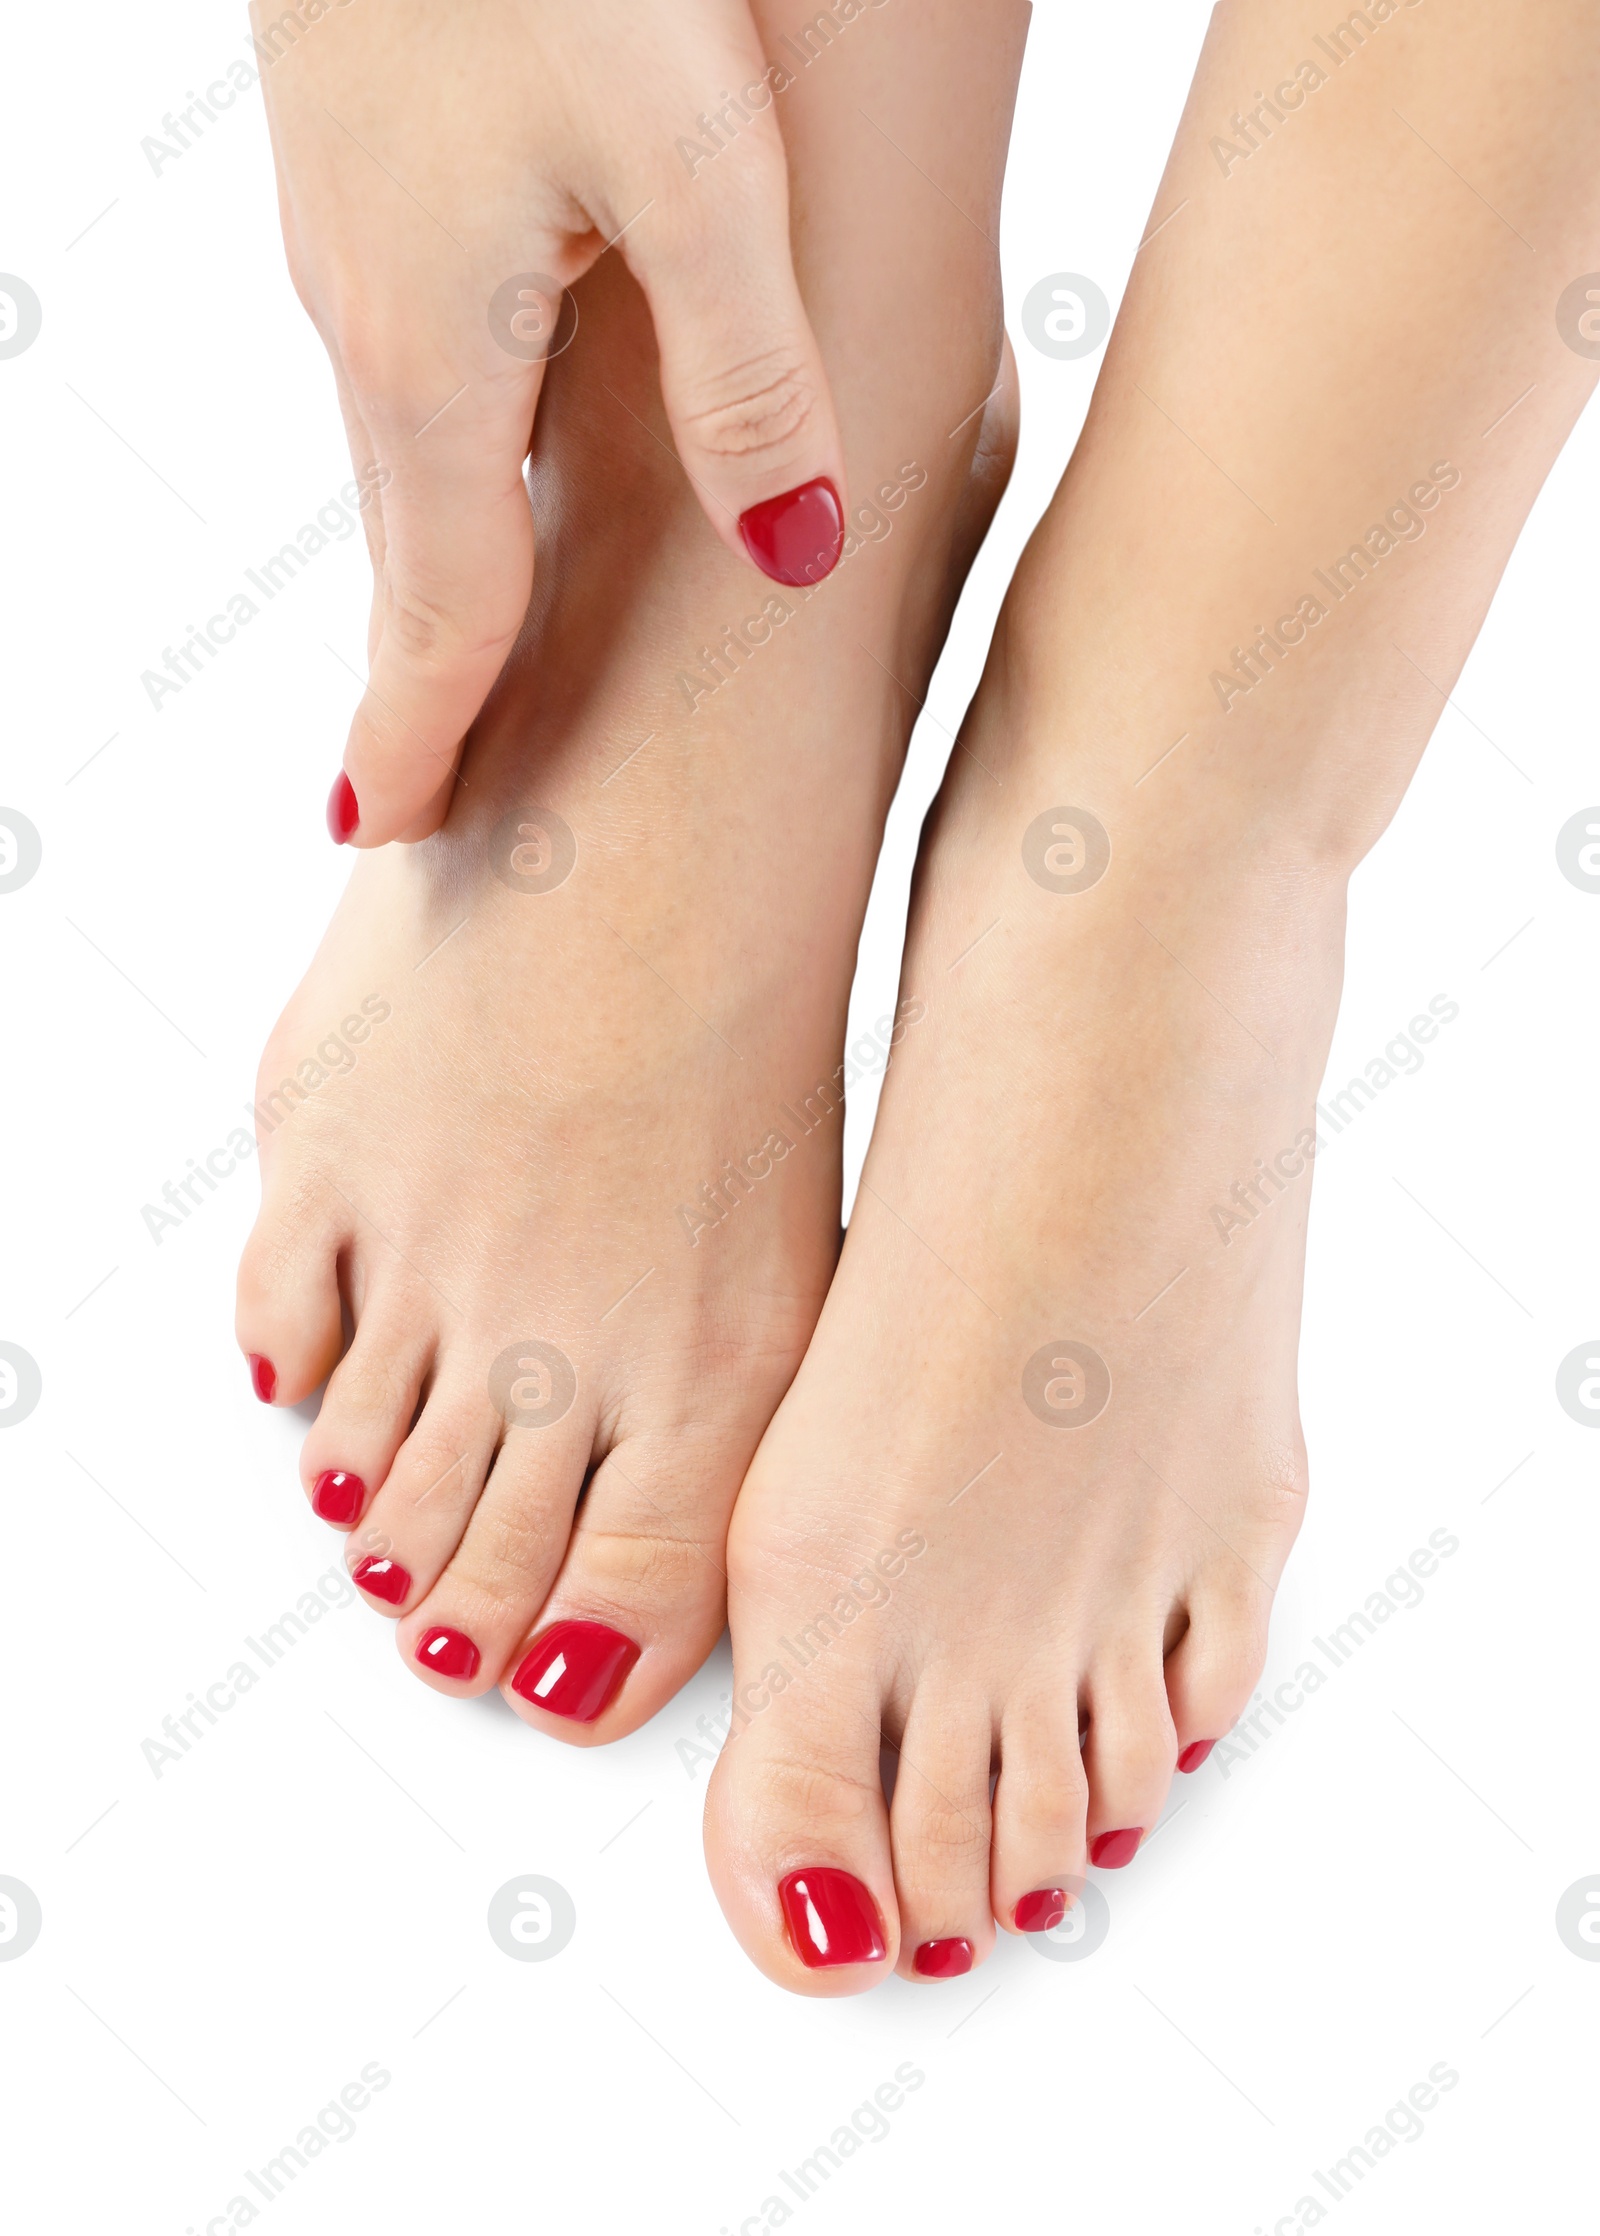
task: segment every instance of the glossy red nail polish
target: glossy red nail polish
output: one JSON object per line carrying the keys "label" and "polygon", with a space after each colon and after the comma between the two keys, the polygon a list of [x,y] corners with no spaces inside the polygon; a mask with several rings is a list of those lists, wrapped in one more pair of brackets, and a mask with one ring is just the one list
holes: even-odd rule
{"label": "glossy red nail polish", "polygon": [[412,1580],[408,1571],[389,1557],[373,1555],[364,1558],[352,1572],[353,1580],[361,1590],[391,1605],[401,1605],[410,1590]]}
{"label": "glossy red nail polish", "polygon": [[622,1634],[601,1623],[571,1620],[556,1623],[538,1636],[512,1678],[512,1690],[529,1703],[569,1720],[591,1724],[605,1711],[638,1658],[641,1648]]}
{"label": "glossy red nail polish", "polygon": [[807,1968],[827,1968],[881,1960],[887,1952],[879,1913],[867,1887],[851,1873],[835,1867],[814,1867],[790,1873],[779,1883],[778,1894],[793,1945]]}
{"label": "glossy red nail polish", "polygon": [[336,1526],[349,1526],[359,1518],[366,1495],[366,1486],[359,1476],[340,1470],[325,1470],[317,1477],[312,1494],[312,1507],[319,1517]]}
{"label": "glossy red nail polish", "polygon": [[1090,1845],[1090,1861],[1098,1868],[1120,1868],[1131,1862],[1139,1847],[1143,1837],[1143,1827],[1113,1829],[1101,1834]]}
{"label": "glossy red nail polish", "polygon": [[480,1654],[474,1642],[463,1633],[446,1626],[436,1626],[426,1632],[416,1646],[414,1656],[419,1666],[434,1674],[458,1681],[469,1681],[479,1668]]}
{"label": "glossy red nail polish", "polygon": [[329,794],[326,810],[327,828],[335,843],[346,844],[359,823],[359,807],[355,791],[347,775],[341,770]]}
{"label": "glossy red nail polish", "polygon": [[748,554],[766,576],[788,586],[801,587],[819,582],[832,572],[840,557],[843,539],[843,513],[838,493],[829,479],[821,477],[749,508],[741,515],[738,528]]}
{"label": "glossy red nail polish", "polygon": [[1067,1911],[1067,1896],[1062,1888],[1034,1890],[1020,1898],[1014,1910],[1014,1924],[1019,1932],[1030,1933],[1048,1931],[1061,1922]]}
{"label": "glossy red nail polish", "polygon": [[1192,1773],[1198,1770],[1208,1758],[1216,1743],[1214,1739],[1194,1743],[1183,1749],[1177,1760],[1177,1769],[1184,1773]]}
{"label": "glossy red nail polish", "polygon": [[254,1392],[261,1402],[270,1404],[274,1399],[277,1379],[275,1370],[271,1362],[261,1355],[249,1354],[248,1360]]}
{"label": "glossy red nail polish", "polygon": [[972,1967],[974,1955],[972,1942],[962,1936],[927,1941],[919,1945],[913,1956],[913,1971],[917,1976],[933,1979],[949,1979],[965,1975]]}

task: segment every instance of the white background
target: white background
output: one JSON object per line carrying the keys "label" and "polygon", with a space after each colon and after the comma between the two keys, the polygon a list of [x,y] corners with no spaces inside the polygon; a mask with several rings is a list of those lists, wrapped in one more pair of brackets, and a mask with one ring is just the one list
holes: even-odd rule
{"label": "white background", "polygon": [[[1055,1964],[1018,1941],[961,1984],[810,2004],[773,1989],[741,1957],[705,1884],[698,1827],[704,1787],[676,1751],[727,1685],[725,1650],[649,1728],[605,1753],[540,1744],[493,1698],[464,1708],[416,1685],[365,1612],[333,1611],[180,1763],[155,1780],[140,1746],[340,1557],[294,1487],[301,1421],[257,1406],[231,1338],[233,1268],[257,1186],[248,1165],[157,1249],[139,1208],[239,1125],[259,1045],[329,913],[349,863],[321,838],[322,803],[362,662],[367,564],[357,540],[331,550],[159,715],[138,678],[347,479],[330,377],[285,279],[258,92],[155,177],[139,141],[245,48],[235,12],[177,0],[159,9],[22,10],[10,28],[0,257],[44,302],[41,339],[1,367],[6,804],[43,833],[43,869],[0,903],[5,1195],[0,1333],[39,1361],[43,1402],[0,1440],[6,1617],[0,1629],[0,1866],[43,1904],[38,1944],[0,1969],[0,2183],[21,2229],[200,2232],[242,2194],[274,2228],[736,2230],[776,2194],[809,2232],[1001,2226],[1255,2231],[1311,2195],[1351,2228],[1563,2225],[1591,2115],[1599,1973],[1556,1937],[1557,1898],[1600,1865],[1593,1750],[1597,1436],[1556,1405],[1557,1363],[1600,1332],[1593,1149],[1599,903],[1558,874],[1555,832],[1596,796],[1594,416],[1581,425],[1539,503],[1469,667],[1397,823],[1356,879],[1336,1085],[1441,993],[1461,1014],[1319,1161],[1302,1370],[1314,1503],[1275,1615],[1269,1688],[1438,1529],[1460,1540],[1426,1590],[1243,1761],[1178,1782],[1181,1808],[1134,1870],[1105,1880],[1112,1930],[1091,1959]],[[1035,17],[1007,193],[1007,308],[1046,272],[1085,271],[1119,300],[1205,23],[1202,6],[1169,1]],[[1054,364],[1021,344],[1026,426],[1019,470],[962,612],[895,813],[857,990],[863,1022],[890,1003],[913,834],[977,670],[1008,570],[1076,438],[1099,359]],[[512,1963],[485,1931],[493,1891],[529,1871],[571,1890],[578,1931],[551,1962]],[[1342,2205],[1312,2182],[1440,2060],[1460,2081]],[[390,2083],[273,2205],[244,2183],[373,2060]],[[809,2203],[779,2182],[907,2060],[924,2083]],[[851,1115],[854,1172],[871,1112],[864,1095]]]}

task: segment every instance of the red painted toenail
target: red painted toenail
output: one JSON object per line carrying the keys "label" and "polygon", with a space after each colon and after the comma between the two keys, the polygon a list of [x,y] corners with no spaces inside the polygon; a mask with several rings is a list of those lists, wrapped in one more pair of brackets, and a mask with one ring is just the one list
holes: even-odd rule
{"label": "red painted toenail", "polygon": [[469,1681],[477,1671],[480,1660],[479,1650],[468,1636],[450,1627],[438,1626],[427,1631],[415,1647],[415,1658],[419,1666],[435,1674],[459,1681]]}
{"label": "red painted toenail", "polygon": [[793,1945],[807,1968],[822,1968],[880,1961],[887,1952],[879,1913],[867,1887],[851,1873],[834,1867],[816,1867],[790,1873],[779,1883],[778,1894]]}
{"label": "red painted toenail", "polygon": [[1143,1837],[1143,1827],[1113,1829],[1101,1834],[1090,1845],[1090,1859],[1092,1864],[1101,1868],[1120,1868],[1131,1862],[1139,1847]]}
{"label": "red painted toenail", "polygon": [[1193,1743],[1184,1749],[1176,1760],[1179,1772],[1192,1773],[1198,1770],[1208,1758],[1216,1743],[1215,1739]]}
{"label": "red painted toenail", "polygon": [[366,1486],[359,1476],[341,1470],[326,1470],[318,1476],[312,1492],[313,1509],[321,1519],[339,1526],[347,1526],[354,1523],[360,1515],[366,1496]]}
{"label": "red painted toenail", "polygon": [[747,553],[766,576],[788,586],[801,587],[822,581],[838,563],[843,541],[843,512],[838,493],[829,479],[821,477],[749,508],[740,517],[739,528]]}
{"label": "red painted toenail", "polygon": [[412,1580],[409,1573],[393,1559],[374,1555],[365,1557],[353,1571],[353,1580],[361,1590],[391,1605],[400,1605],[410,1591]]}
{"label": "red painted toenail", "polygon": [[965,1975],[972,1967],[974,1955],[972,1942],[963,1936],[925,1941],[916,1949],[913,1959],[913,1972],[918,1976],[933,1979],[948,1979]]}
{"label": "red painted toenail", "polygon": [[347,843],[358,824],[360,811],[355,791],[347,775],[341,770],[329,794],[326,810],[326,822],[331,837],[339,844]]}
{"label": "red painted toenail", "polygon": [[611,1702],[642,1650],[624,1635],[601,1623],[570,1620],[554,1624],[537,1637],[512,1679],[512,1689],[521,1698],[560,1717],[584,1723],[594,1722]]}
{"label": "red painted toenail", "polygon": [[275,1370],[271,1362],[261,1355],[249,1354],[248,1360],[254,1392],[261,1402],[270,1404],[274,1399],[277,1379]]}
{"label": "red painted toenail", "polygon": [[1014,1924],[1019,1932],[1031,1933],[1048,1931],[1061,1922],[1067,1911],[1067,1897],[1064,1889],[1052,1888],[1033,1891],[1019,1899],[1014,1912]]}

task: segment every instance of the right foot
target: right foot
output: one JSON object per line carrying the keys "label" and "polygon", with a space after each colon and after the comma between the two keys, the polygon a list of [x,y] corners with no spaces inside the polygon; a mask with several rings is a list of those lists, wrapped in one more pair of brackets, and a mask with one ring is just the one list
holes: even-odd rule
{"label": "right foot", "polygon": [[[293,1406],[331,1375],[301,1466],[314,1510],[351,1535],[350,1566],[416,1675],[454,1696],[499,1686],[524,1721],[580,1744],[619,1736],[647,1718],[695,1670],[723,1628],[726,1519],[756,1443],[803,1353],[837,1256],[844,1018],[860,923],[905,737],[1009,443],[1011,385],[982,413],[1001,343],[994,263],[984,236],[898,152],[931,132],[904,93],[873,92],[891,139],[861,132],[848,73],[882,63],[867,23],[788,115],[801,238],[820,267],[813,295],[867,531],[810,601],[752,578],[712,537],[664,444],[647,318],[631,281],[604,266],[581,288],[583,331],[548,380],[535,481],[543,565],[527,635],[473,733],[450,821],[432,840],[363,855],[311,969],[276,1029],[261,1068],[263,1205],[240,1272],[239,1336],[262,1396]],[[941,184],[992,220],[1013,63],[989,57],[990,96],[945,130]],[[943,46],[965,55],[966,28],[949,7]],[[975,309],[952,337],[943,308],[953,298]]]}

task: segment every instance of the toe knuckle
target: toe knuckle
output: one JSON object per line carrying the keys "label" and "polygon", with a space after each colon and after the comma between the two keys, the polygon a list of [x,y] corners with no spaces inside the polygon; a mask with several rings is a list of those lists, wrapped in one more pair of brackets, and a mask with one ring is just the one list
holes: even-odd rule
{"label": "toe knuckle", "polygon": [[966,1810],[953,1803],[941,1803],[920,1813],[913,1831],[913,1844],[923,1862],[936,1876],[946,1876],[986,1854],[991,1837],[986,1811]]}
{"label": "toe knuckle", "polygon": [[867,1823],[881,1804],[881,1789],[840,1770],[795,1755],[767,1756],[757,1774],[762,1810],[777,1822],[826,1829],[846,1838]]}

